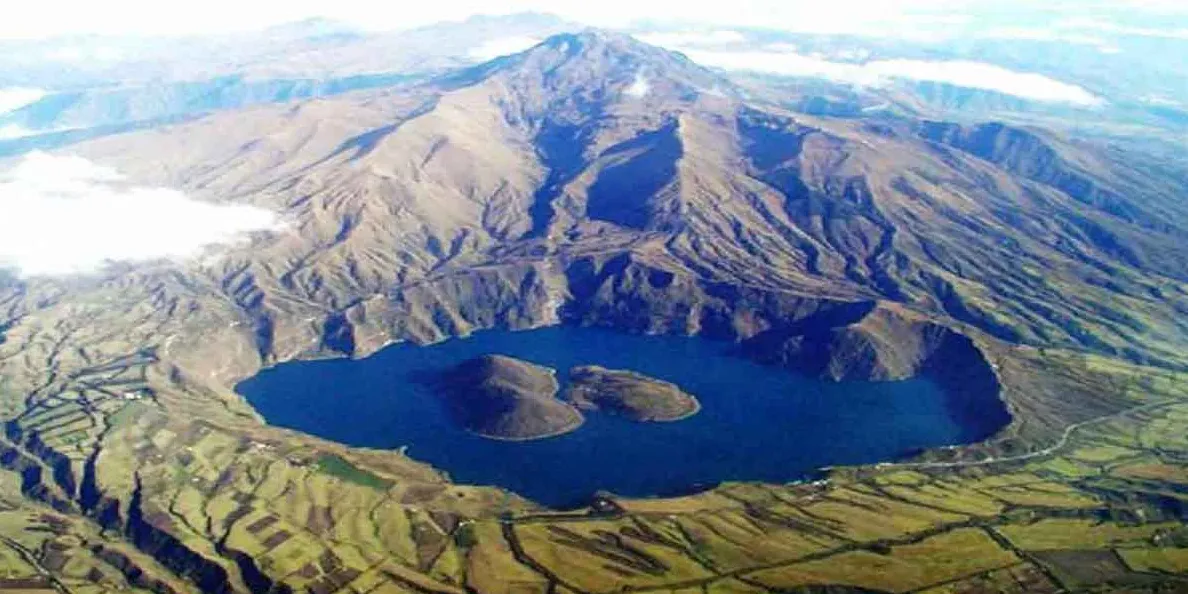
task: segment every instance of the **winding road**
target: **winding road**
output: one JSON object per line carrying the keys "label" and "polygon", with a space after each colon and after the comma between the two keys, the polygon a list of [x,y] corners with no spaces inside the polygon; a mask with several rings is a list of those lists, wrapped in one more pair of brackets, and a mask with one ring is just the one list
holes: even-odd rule
{"label": "winding road", "polygon": [[993,457],[982,460],[950,462],[920,462],[886,463],[876,465],[880,468],[949,468],[982,466],[1023,461],[1048,456],[1065,447],[1073,434],[1078,430],[1084,427],[1106,422],[1142,411],[1157,409],[1187,403],[1182,398],[1151,403],[1134,407],[1106,416],[1094,418],[1067,426],[1058,441],[1047,448],[1015,456],[997,458]]}

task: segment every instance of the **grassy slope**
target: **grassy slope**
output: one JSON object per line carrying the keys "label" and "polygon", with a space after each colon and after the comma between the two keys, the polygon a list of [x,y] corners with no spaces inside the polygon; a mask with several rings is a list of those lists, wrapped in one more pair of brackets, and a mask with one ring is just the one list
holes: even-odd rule
{"label": "grassy slope", "polygon": [[[809,584],[840,584],[895,591],[956,591],[975,586],[1001,592],[1020,582],[1039,592],[1103,582],[1113,584],[1178,583],[1188,539],[1182,516],[1188,485],[1188,387],[1183,375],[1121,365],[1107,372],[1130,387],[1130,408],[1081,423],[1049,451],[1012,460],[1006,452],[975,449],[968,457],[998,455],[997,461],[935,462],[835,470],[826,482],[795,485],[727,484],[704,494],[668,500],[619,500],[619,513],[547,512],[492,489],[452,486],[428,470],[387,453],[350,450],[247,423],[210,423],[165,417],[147,402],[123,403],[97,462],[101,486],[113,499],[122,497],[120,516],[105,539],[98,536],[96,522],[67,514],[68,527],[46,532],[20,526],[51,511],[16,495],[7,517],[26,518],[5,533],[23,533],[29,548],[55,564],[43,542],[67,542],[63,578],[96,570],[117,584],[128,578],[82,543],[107,543],[127,550],[117,533],[137,530],[130,521],[132,478],[159,496],[139,503],[142,521],[169,532],[199,556],[217,560],[216,541],[226,553],[246,553],[261,574],[294,587],[414,588],[445,592],[498,592],[510,580],[523,585],[556,583],[566,592],[609,592],[621,587],[669,592],[684,588],[759,592]],[[186,584],[143,553],[129,551],[150,577]],[[36,576],[38,568],[11,554],[2,562],[15,575]],[[82,500],[46,476],[44,490],[79,505]],[[234,564],[218,561],[232,583],[247,583]],[[20,484],[15,473],[3,472],[12,490]],[[27,452],[27,447],[7,444],[14,452]]]}

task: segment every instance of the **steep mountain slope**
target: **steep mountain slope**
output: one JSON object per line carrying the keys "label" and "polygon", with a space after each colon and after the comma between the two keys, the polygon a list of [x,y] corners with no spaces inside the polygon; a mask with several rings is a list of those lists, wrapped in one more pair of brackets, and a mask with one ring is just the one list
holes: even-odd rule
{"label": "steep mountain slope", "polygon": [[[886,119],[860,120],[795,115],[758,99],[687,59],[615,34],[591,31],[552,37],[533,49],[408,88],[242,110],[80,144],[71,151],[126,174],[130,183],[176,188],[205,201],[253,204],[279,212],[287,227],[203,261],[120,266],[89,278],[8,278],[0,295],[0,392],[9,415],[4,460],[23,473],[22,493],[123,534],[207,591],[306,587],[329,592],[357,579],[418,591],[496,591],[496,575],[567,584],[528,560],[509,521],[463,530],[461,520],[527,513],[533,504],[495,489],[459,486],[399,452],[361,452],[264,425],[230,387],[269,364],[287,359],[369,354],[395,340],[427,342],[491,327],[521,328],[567,322],[734,340],[759,359],[835,378],[886,380],[929,374],[956,393],[999,392],[1015,417],[989,443],[928,454],[942,466],[996,456],[1038,456],[1069,441],[1069,429],[1140,405],[1144,393],[1170,394],[1185,360],[1188,270],[1180,180],[1154,172],[1124,155],[1033,130]],[[555,560],[566,546],[611,558],[642,584],[706,572],[697,554],[665,553],[659,562],[615,538],[556,530],[527,541]],[[805,524],[776,514],[778,495],[755,503],[710,493],[758,518],[729,524],[761,533]],[[770,551],[736,551],[728,565],[757,566],[792,554],[775,544]],[[679,540],[635,526],[642,539],[683,551]],[[574,575],[610,576],[594,561]]]}
{"label": "steep mountain slope", "polygon": [[[969,129],[944,123],[870,123],[793,116],[769,106],[748,104],[729,82],[674,55],[610,33],[557,36],[533,50],[462,72],[415,91],[218,116],[156,134],[132,134],[80,147],[79,152],[149,183],[178,187],[219,200],[248,200],[294,217],[298,231],[257,248],[247,260],[229,259],[221,274],[271,285],[263,299],[300,297],[337,311],[405,282],[476,265],[522,265],[548,257],[567,261],[612,249],[674,274],[845,300],[889,299],[965,322],[1006,340],[1072,346],[1167,363],[1176,357],[1184,334],[1176,317],[1185,307],[1184,204],[1174,181],[1155,178],[1096,149],[998,124]],[[304,140],[324,134],[329,120],[345,142],[318,147]]]}
{"label": "steep mountain slope", "polygon": [[1039,133],[995,124],[972,128],[936,122],[834,120],[800,116],[746,100],[744,91],[682,57],[612,33],[558,35],[532,49],[412,89],[214,115],[191,123],[99,140],[78,147],[78,152],[147,185],[175,187],[208,200],[252,203],[282,213],[290,228],[180,275],[170,268],[117,273],[80,289],[47,279],[18,283],[14,311],[53,309],[58,301],[37,296],[128,286],[194,321],[151,311],[152,323],[173,328],[171,359],[199,375],[230,382],[269,362],[331,351],[363,355],[394,339],[433,340],[489,326],[527,326],[569,319],[643,330],[747,339],[764,332],[814,332],[858,322],[881,302],[1007,341],[1084,349],[1162,365],[1182,365],[1188,250],[1182,239],[1185,206],[1174,183],[1117,160],[1113,153]]}

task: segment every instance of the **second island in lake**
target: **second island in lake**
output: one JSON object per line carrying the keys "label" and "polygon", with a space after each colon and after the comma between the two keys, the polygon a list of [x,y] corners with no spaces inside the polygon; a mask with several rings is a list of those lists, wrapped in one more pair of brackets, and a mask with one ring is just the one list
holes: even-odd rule
{"label": "second island in lake", "polygon": [[606,412],[637,421],[675,421],[694,415],[701,408],[696,398],[670,383],[630,371],[608,369],[596,366],[578,366],[570,370],[563,400],[557,397],[560,389],[555,370],[506,356],[486,355],[462,363],[431,378],[431,384],[444,399],[456,422],[468,430],[483,437],[506,440],[533,440],[564,434],[577,429],[584,421],[581,410]]}
{"label": "second island in lake", "polygon": [[695,397],[686,393],[674,384],[630,371],[608,369],[597,366],[581,366],[571,369],[565,399],[583,410],[599,410],[620,415],[635,421],[675,421],[686,418],[698,412],[701,406]]}

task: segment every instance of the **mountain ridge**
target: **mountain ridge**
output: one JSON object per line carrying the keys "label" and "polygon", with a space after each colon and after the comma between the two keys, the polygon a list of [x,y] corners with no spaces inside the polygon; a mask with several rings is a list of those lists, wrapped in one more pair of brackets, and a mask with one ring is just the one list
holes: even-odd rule
{"label": "mountain ridge", "polygon": [[[348,244],[373,223],[378,234],[393,207],[425,221],[398,243],[410,259],[408,275],[503,259],[525,250],[558,253],[618,243],[650,251],[659,243],[681,270],[721,281],[769,284],[811,292],[827,285],[853,298],[919,302],[1013,339],[1065,333],[1071,342],[1098,349],[1104,346],[1068,333],[1047,305],[1025,314],[1038,301],[1025,293],[1050,290],[1026,278],[1011,280],[1012,302],[998,305],[1022,315],[1031,327],[1000,329],[987,312],[961,312],[998,289],[983,286],[979,298],[965,292],[1005,271],[990,254],[1017,256],[1054,270],[1070,270],[1069,282],[1082,283],[1093,302],[1076,306],[1082,313],[1107,308],[1121,287],[1129,299],[1149,300],[1149,291],[1138,279],[1116,278],[1104,287],[1096,278],[1123,265],[1182,280],[1184,253],[1166,222],[1140,232],[1111,210],[1139,208],[1134,201],[1096,190],[1086,169],[1049,158],[1048,184],[973,153],[937,150],[947,144],[893,128],[875,133],[851,122],[808,117],[713,94],[686,95],[680,85],[658,85],[644,98],[625,94],[639,66],[606,51],[628,42],[628,55],[673,55],[618,36],[587,32],[588,50],[563,87],[543,96],[516,87],[525,69],[534,85],[548,68],[569,63],[558,51],[576,38],[560,35],[525,52],[489,63],[487,76],[464,86],[425,84],[405,94],[384,93],[392,108],[375,109],[367,100],[309,106],[319,114],[331,109],[365,114],[377,125],[359,129],[367,152],[285,159],[314,164],[266,182],[255,195],[313,194],[351,212],[346,228],[332,220],[318,223],[323,241]],[[1158,194],[1169,188],[1147,184],[1146,222],[1173,220],[1184,208]],[[1058,141],[1020,135],[1015,145],[1051,155]],[[90,144],[83,154],[136,152],[114,138]],[[1120,350],[1132,331],[1108,317],[1102,319]],[[595,111],[574,99],[601,94]],[[614,77],[590,75],[623,60]],[[220,187],[220,180],[206,173],[202,191]],[[286,127],[312,125],[296,111]],[[959,237],[980,249],[937,243]],[[187,185],[186,180],[146,177],[154,183]],[[1011,230],[1018,225],[1035,228],[1026,237]],[[977,279],[959,274],[962,268],[980,271]],[[642,198],[623,203],[629,187]],[[697,67],[680,81],[709,73]],[[712,197],[742,195],[747,200],[717,200]],[[289,208],[271,199],[259,205]],[[370,200],[378,191],[389,195],[385,200]],[[1064,155],[1081,151],[1061,145]],[[302,209],[317,203],[302,197]],[[1138,310],[1155,313],[1151,302]]]}

